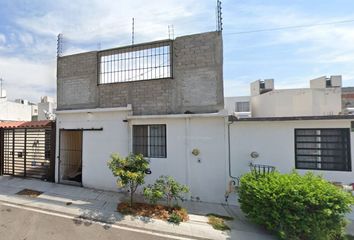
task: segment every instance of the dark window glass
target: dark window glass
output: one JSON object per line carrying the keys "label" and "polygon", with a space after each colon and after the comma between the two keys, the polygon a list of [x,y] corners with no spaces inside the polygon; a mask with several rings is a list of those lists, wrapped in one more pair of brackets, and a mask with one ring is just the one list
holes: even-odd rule
{"label": "dark window glass", "polygon": [[297,169],[332,170],[339,171],[351,171],[350,139],[350,133],[349,129],[295,129],[295,161]]}
{"label": "dark window glass", "polygon": [[166,149],[166,125],[133,125],[133,153],[137,154],[140,153],[146,157],[157,158],[164,158],[167,156]]}

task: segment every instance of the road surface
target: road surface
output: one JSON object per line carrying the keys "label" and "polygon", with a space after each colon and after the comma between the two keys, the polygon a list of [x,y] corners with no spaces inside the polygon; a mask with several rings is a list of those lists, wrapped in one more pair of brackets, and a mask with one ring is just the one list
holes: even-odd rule
{"label": "road surface", "polygon": [[124,240],[150,240],[179,239],[166,235],[162,235],[146,232],[130,230],[127,228],[121,227],[117,227],[69,217],[70,216],[64,217],[32,210],[0,203],[0,240],[69,240],[73,239],[78,240]]}

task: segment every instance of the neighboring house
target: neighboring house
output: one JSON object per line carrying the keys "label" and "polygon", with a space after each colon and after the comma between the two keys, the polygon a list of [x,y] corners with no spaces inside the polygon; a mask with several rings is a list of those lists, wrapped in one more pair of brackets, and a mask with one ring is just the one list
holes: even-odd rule
{"label": "neighboring house", "polygon": [[[350,107],[354,100],[351,96],[354,92],[354,88],[341,88],[341,76],[333,76],[329,77],[321,77],[316,79],[310,80],[310,88],[288,89],[274,89],[274,79],[258,80],[250,84],[251,96],[229,97],[225,97],[225,109],[227,109],[229,114],[238,117],[279,117],[302,116],[321,116],[345,114],[345,105]],[[246,109],[247,111],[242,111]]]}
{"label": "neighboring house", "polygon": [[342,104],[343,112],[349,113],[350,114],[354,114],[354,87],[343,87],[342,90]]}
{"label": "neighboring house", "polygon": [[32,119],[32,115],[34,114],[35,110],[35,105],[32,104],[27,101],[21,100],[16,100],[15,102],[9,101],[8,100],[5,94],[0,99],[0,121],[31,121]]}
{"label": "neighboring house", "polygon": [[238,117],[251,117],[251,97],[249,96],[240,96],[236,97],[225,97],[224,101],[225,107],[229,115],[234,115]]}
{"label": "neighboring house", "polygon": [[331,76],[330,78],[322,77],[316,79],[310,80],[310,88],[290,89],[274,89],[274,80],[270,79],[262,81],[259,80],[251,83],[251,101],[252,117],[278,117],[301,116],[313,116],[336,115],[340,114],[342,112],[341,89],[341,76]]}
{"label": "neighboring house", "polygon": [[40,103],[36,104],[38,105],[38,120],[54,120],[55,116],[54,113],[56,109],[57,105],[57,104],[54,98],[53,97],[45,96],[43,97],[41,97],[41,99]]}

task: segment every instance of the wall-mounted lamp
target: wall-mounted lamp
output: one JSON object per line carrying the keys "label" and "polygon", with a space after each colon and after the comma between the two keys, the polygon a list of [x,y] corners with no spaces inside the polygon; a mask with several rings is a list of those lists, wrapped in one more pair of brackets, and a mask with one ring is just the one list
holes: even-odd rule
{"label": "wall-mounted lamp", "polygon": [[259,153],[254,151],[253,152],[252,151],[250,155],[251,157],[251,158],[255,159],[259,157]]}
{"label": "wall-mounted lamp", "polygon": [[200,154],[200,150],[196,148],[195,147],[192,151],[192,153],[194,156],[198,156]]}

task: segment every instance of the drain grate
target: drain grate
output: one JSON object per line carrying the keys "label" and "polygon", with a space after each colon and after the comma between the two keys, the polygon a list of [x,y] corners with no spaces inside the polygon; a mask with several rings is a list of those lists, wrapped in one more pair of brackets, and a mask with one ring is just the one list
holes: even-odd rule
{"label": "drain grate", "polygon": [[30,197],[35,198],[42,194],[43,192],[38,191],[30,189],[24,189],[16,193],[17,195],[26,196]]}

